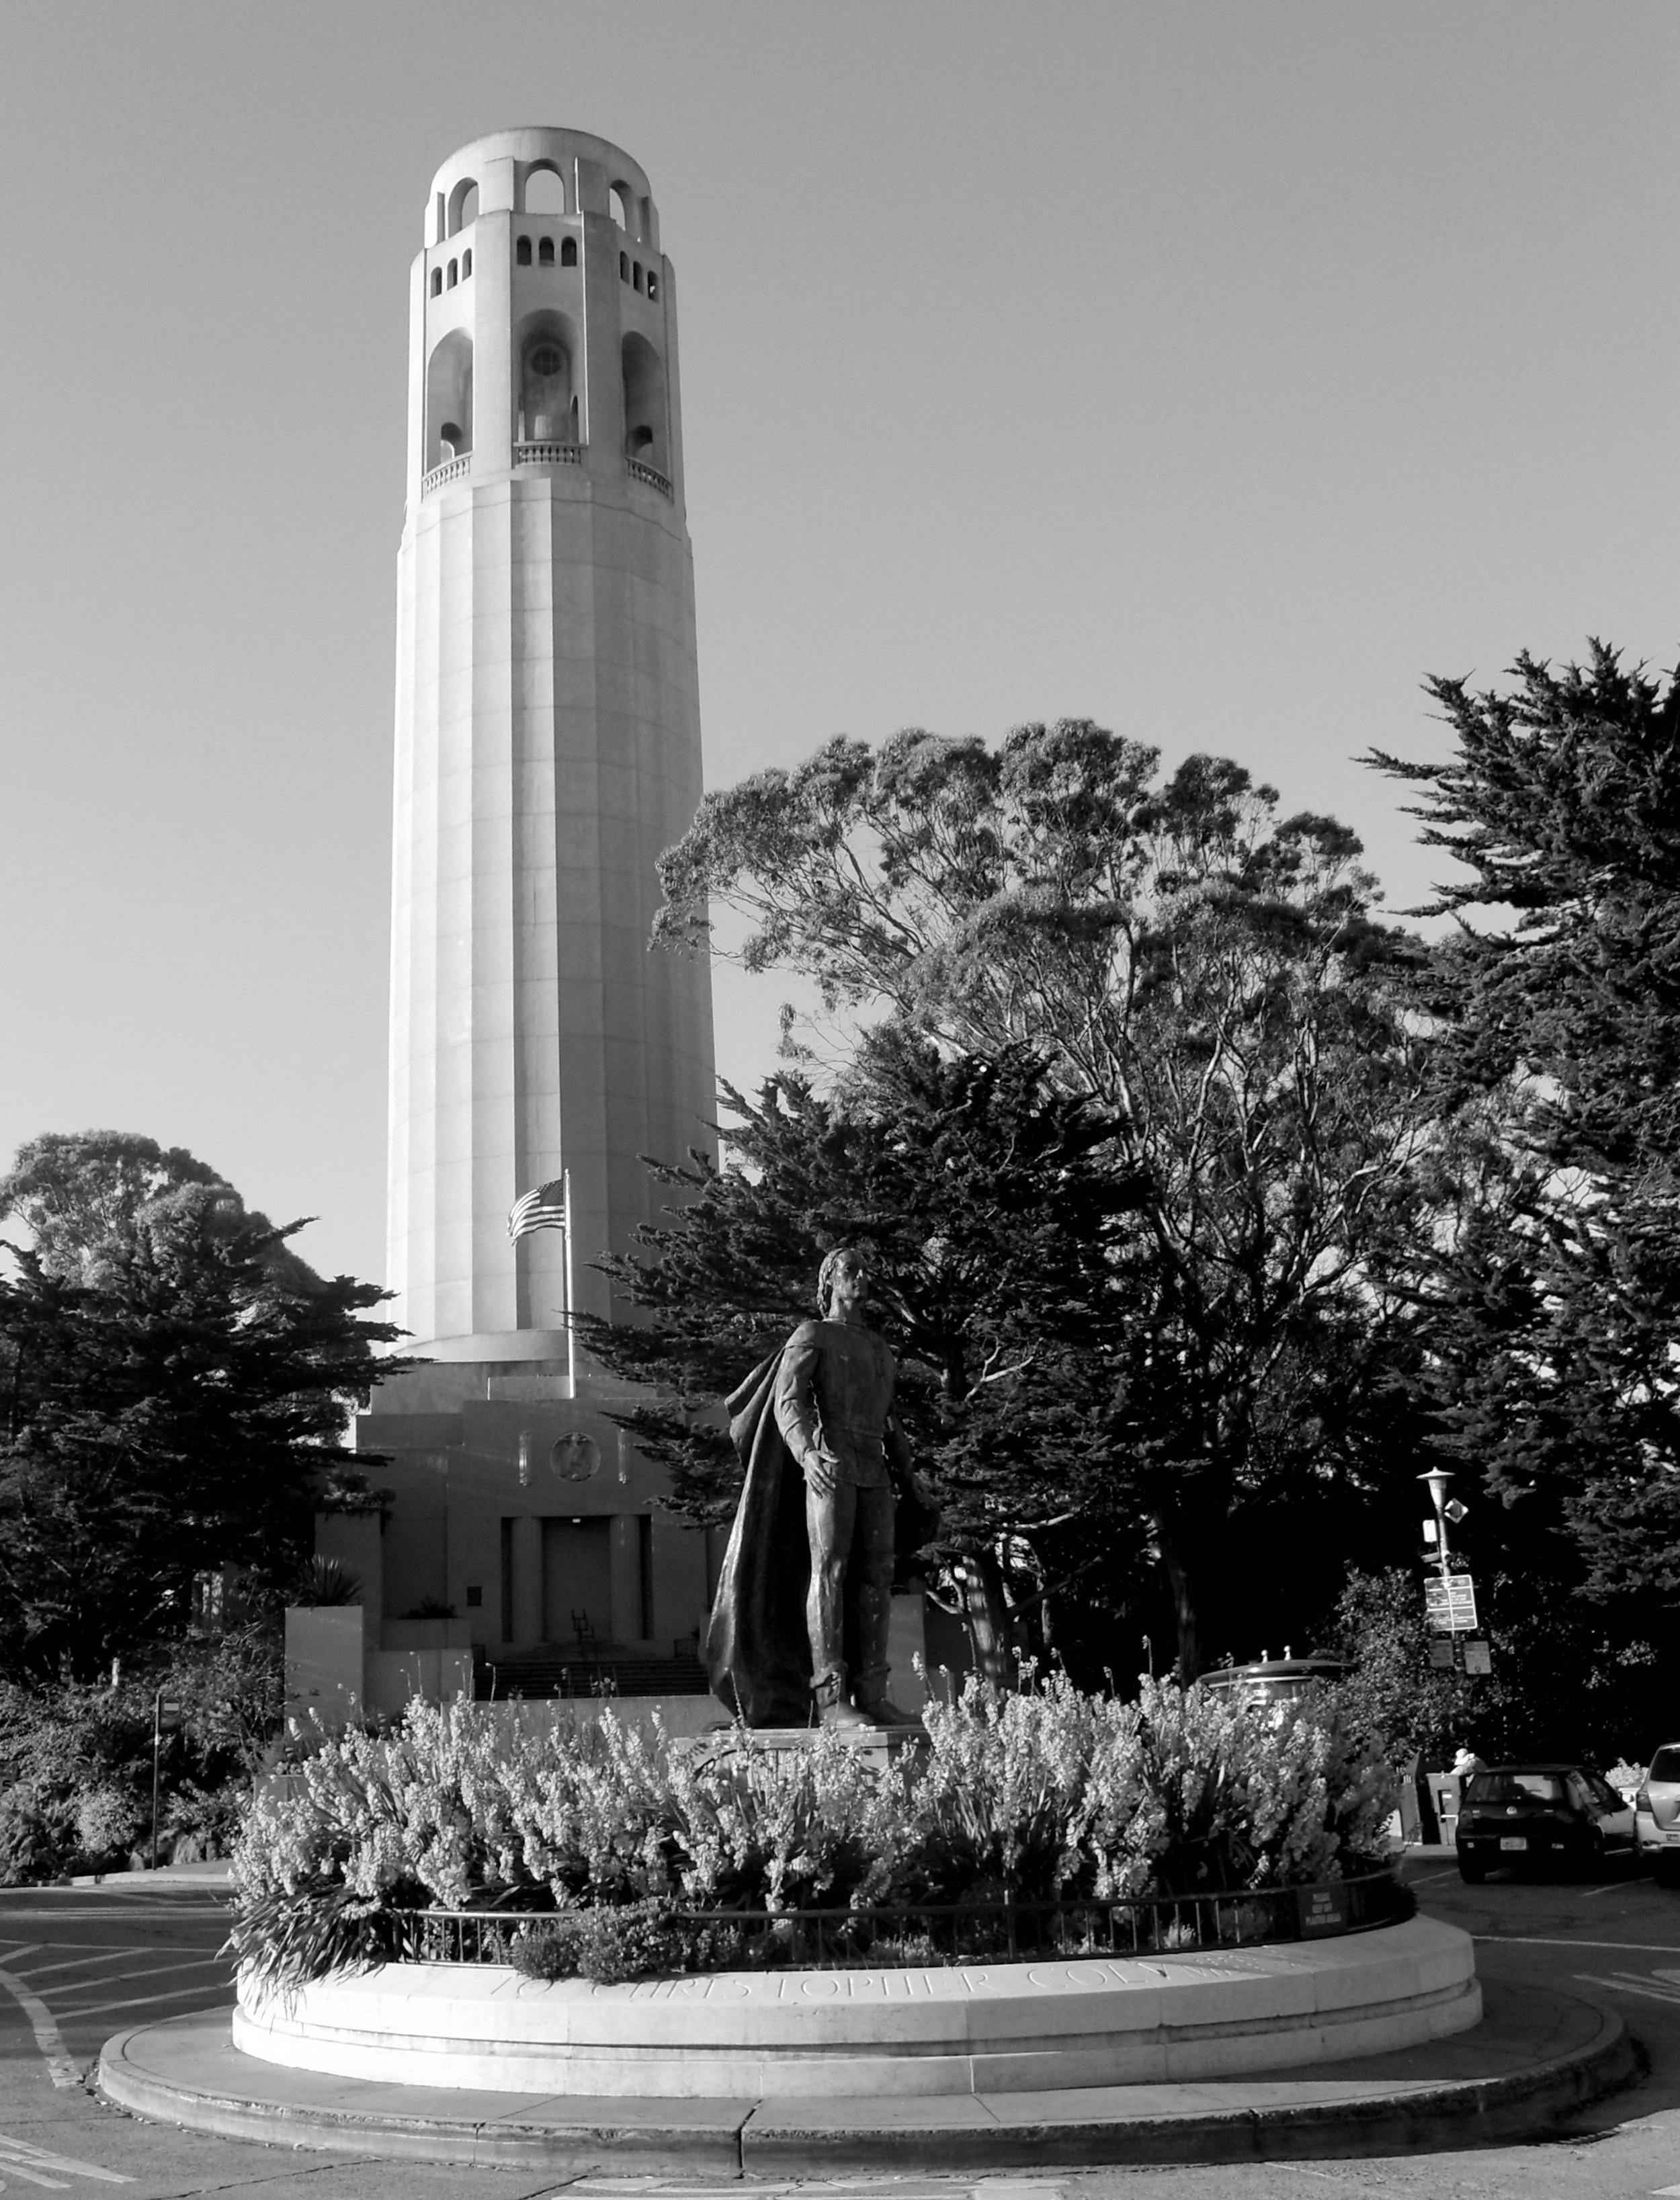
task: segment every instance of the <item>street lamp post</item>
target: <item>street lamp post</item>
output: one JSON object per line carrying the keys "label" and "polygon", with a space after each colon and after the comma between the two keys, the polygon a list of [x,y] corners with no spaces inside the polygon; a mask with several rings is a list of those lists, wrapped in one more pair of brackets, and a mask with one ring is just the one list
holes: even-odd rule
{"label": "street lamp post", "polygon": [[1435,1467],[1418,1477],[1428,1486],[1432,1505],[1436,1530],[1437,1557],[1443,1583],[1447,1582],[1450,1571],[1448,1545],[1446,1489],[1452,1477],[1448,1471]]}

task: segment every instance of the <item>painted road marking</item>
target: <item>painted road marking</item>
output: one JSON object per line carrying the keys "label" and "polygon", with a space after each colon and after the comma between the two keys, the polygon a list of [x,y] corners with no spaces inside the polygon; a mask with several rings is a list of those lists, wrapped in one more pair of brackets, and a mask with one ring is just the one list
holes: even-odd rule
{"label": "painted road marking", "polygon": [[[132,1997],[63,2011],[67,2019],[102,2016],[116,2011],[156,2004],[175,1999],[202,1995],[218,1990],[208,1983],[143,1997]],[[230,1979],[219,1990],[231,1994],[233,1983]],[[206,2004],[207,2010],[212,2007],[233,2006],[231,2003]]]}
{"label": "painted road marking", "polygon": [[59,2170],[69,2175],[112,2183],[134,2182],[134,2178],[85,2162],[38,2148],[26,2141],[0,2133],[0,2169],[34,2184],[61,2190],[68,2189],[61,2180],[39,2174],[45,2169]]}
{"label": "painted road marking", "polygon": [[38,1967],[32,1963],[22,1968],[32,1984],[54,1973],[81,1969],[108,1961],[113,1954],[153,1953],[152,1950],[125,1945],[102,1950],[99,1952],[79,1958]]}
{"label": "painted road marking", "polygon": [[[0,1969],[0,1987],[10,1994],[28,2021],[54,2086],[71,2089],[80,2084],[80,2068],[69,2057],[52,2014],[44,2002],[10,1970]],[[33,1952],[27,1946],[17,1953]]]}
{"label": "painted road marking", "polygon": [[184,1960],[172,1958],[142,1968],[79,1981],[67,1982],[62,1988],[53,1990],[67,1995],[102,1989],[112,1984],[178,1974],[190,1969],[199,1968],[230,1969],[218,1957]]}
{"label": "painted road marking", "polygon": [[[752,2200],[812,2200],[819,2193],[822,2200],[953,2200],[966,2191],[975,2200],[1064,2200],[1065,2188],[1062,2182],[1030,2178],[997,2178],[971,2181],[954,2180],[928,2185],[885,2174],[874,2179],[836,2181],[752,2184]],[[694,2185],[651,2176],[584,2179],[564,2189],[571,2200],[741,2200],[743,2187],[739,2184],[713,2186]]]}
{"label": "painted road marking", "polygon": [[1655,1986],[1647,1980],[1638,1979],[1624,1975],[1606,1978],[1578,1973],[1576,1976],[1578,1982],[1590,1983],[1613,1992],[1633,1992],[1673,2005],[1680,2005],[1680,1992],[1671,1987]]}
{"label": "painted road marking", "polygon": [[1624,1952],[1652,1952],[1680,1957],[1680,1946],[1673,1944],[1637,1944],[1568,1939],[1559,1939],[1489,1934],[1478,1934],[1471,1935],[1473,1940],[1491,1945],[1537,1945],[1614,1951]]}

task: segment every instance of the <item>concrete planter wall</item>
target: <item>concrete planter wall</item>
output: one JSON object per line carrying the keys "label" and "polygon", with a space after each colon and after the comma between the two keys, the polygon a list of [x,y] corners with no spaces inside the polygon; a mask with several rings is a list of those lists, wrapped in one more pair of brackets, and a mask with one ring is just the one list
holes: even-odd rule
{"label": "concrete planter wall", "polygon": [[1036,2090],[1223,2077],[1387,2051],[1470,2028],[1482,2014],[1470,1939],[1454,1927],[1420,1918],[1342,1939],[1220,1953],[893,1970],[717,1974],[601,1987],[573,1979],[544,1985],[494,1965],[389,1965],[276,1993],[242,1981],[233,2040],[244,2053],[290,2067],[405,2084],[562,2095],[646,2095],[713,2099],[786,2096],[916,2095]]}

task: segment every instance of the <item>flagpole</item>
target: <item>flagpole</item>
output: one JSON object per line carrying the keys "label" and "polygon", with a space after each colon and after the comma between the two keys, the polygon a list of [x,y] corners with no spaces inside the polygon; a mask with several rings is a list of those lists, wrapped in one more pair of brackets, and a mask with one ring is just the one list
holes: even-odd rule
{"label": "flagpole", "polygon": [[565,1310],[568,1350],[568,1381],[570,1395],[576,1397],[575,1326],[572,1243],[573,1239],[572,1212],[569,1170],[563,1170],[562,1182],[565,1218]]}

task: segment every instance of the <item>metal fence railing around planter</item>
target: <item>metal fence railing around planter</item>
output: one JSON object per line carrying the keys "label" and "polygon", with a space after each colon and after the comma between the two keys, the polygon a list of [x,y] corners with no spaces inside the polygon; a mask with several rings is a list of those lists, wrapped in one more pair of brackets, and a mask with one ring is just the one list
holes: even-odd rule
{"label": "metal fence railing around planter", "polygon": [[[1413,1898],[1386,1869],[1309,1886],[1180,1895],[1128,1901],[998,1902],[846,1909],[802,1909],[777,1913],[736,1909],[675,1909],[660,1914],[675,1945],[689,1942],[700,1958],[689,1967],[705,1969],[876,1968],[1230,1949],[1360,1932],[1400,1922],[1413,1913]],[[516,1936],[577,1911],[439,1909],[397,1910],[400,1960],[425,1963],[508,1963]]]}

